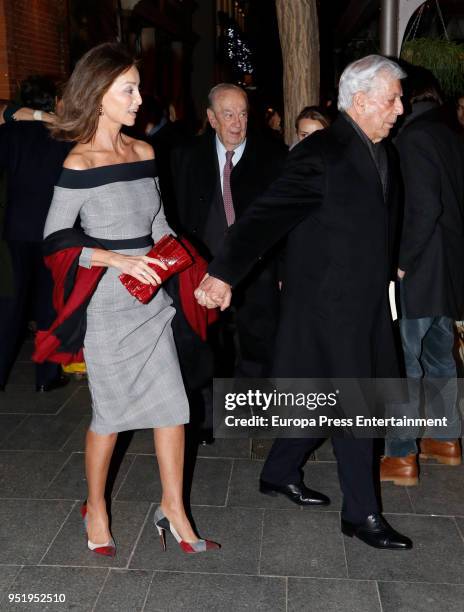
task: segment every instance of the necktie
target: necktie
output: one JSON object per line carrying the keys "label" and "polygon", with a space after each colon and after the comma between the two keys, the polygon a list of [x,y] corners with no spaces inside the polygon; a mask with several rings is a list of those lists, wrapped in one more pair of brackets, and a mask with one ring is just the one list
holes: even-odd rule
{"label": "necktie", "polygon": [[235,214],[230,184],[230,177],[232,169],[233,169],[232,158],[234,154],[234,151],[226,151],[226,161],[224,166],[223,175],[223,195],[224,209],[228,227],[233,224],[235,220]]}

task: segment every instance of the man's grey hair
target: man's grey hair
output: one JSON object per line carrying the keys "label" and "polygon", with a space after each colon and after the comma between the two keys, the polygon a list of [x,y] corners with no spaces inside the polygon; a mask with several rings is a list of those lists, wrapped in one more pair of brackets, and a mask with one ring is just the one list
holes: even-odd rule
{"label": "man's grey hair", "polygon": [[386,57],[378,55],[369,55],[348,65],[342,73],[339,84],[338,109],[342,111],[348,110],[353,105],[353,98],[356,93],[361,92],[368,93],[376,87],[376,78],[385,74],[394,79],[404,79],[407,75],[399,65]]}
{"label": "man's grey hair", "polygon": [[248,105],[248,98],[245,90],[238,86],[234,84],[228,83],[221,83],[214,86],[210,91],[208,95],[208,108],[213,109],[215,100],[218,95],[229,91],[233,91],[241,93],[244,97]]}

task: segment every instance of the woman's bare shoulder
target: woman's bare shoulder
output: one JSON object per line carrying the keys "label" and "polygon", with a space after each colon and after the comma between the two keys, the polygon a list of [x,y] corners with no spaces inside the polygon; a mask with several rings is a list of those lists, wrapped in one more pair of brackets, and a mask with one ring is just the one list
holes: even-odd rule
{"label": "woman's bare shoulder", "polygon": [[134,152],[140,161],[150,160],[155,158],[154,148],[148,143],[144,141],[140,140],[132,139],[131,145]]}
{"label": "woman's bare shoulder", "polygon": [[86,155],[85,150],[83,151],[79,150],[79,145],[68,154],[63,164],[63,167],[68,169],[75,170],[85,170],[93,167],[89,159]]}

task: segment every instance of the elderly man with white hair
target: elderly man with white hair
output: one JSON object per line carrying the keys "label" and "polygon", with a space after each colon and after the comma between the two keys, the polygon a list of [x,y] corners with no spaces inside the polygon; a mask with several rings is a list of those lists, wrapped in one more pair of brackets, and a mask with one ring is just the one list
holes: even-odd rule
{"label": "elderly man with white hair", "polygon": [[[397,180],[390,146],[383,142],[403,111],[401,81],[406,75],[397,64],[384,57],[371,55],[349,65],[340,78],[338,107],[341,113],[332,126],[305,139],[292,150],[282,174],[233,227],[195,294],[201,305],[228,307],[231,291],[247,274],[263,254],[283,237],[287,236],[286,259],[281,302],[281,312],[276,341],[272,376],[283,378],[385,378],[399,376],[388,296],[388,287],[392,265],[393,235]],[[373,442],[366,438],[332,437],[343,498],[341,529],[346,536],[354,536],[375,548],[403,550],[413,547],[411,540],[395,531],[382,516],[376,495]],[[303,482],[301,468],[309,453],[321,443],[321,438],[280,438],[275,441],[261,473],[260,490],[267,495],[283,494],[299,505],[321,504],[321,495],[307,488]]]}

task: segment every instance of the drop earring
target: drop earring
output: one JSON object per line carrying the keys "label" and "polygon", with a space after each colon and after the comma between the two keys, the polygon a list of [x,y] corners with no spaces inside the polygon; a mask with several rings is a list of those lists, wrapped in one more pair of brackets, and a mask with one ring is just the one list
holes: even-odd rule
{"label": "drop earring", "polygon": [[100,105],[98,109],[98,115],[101,116],[104,114],[102,105]]}

